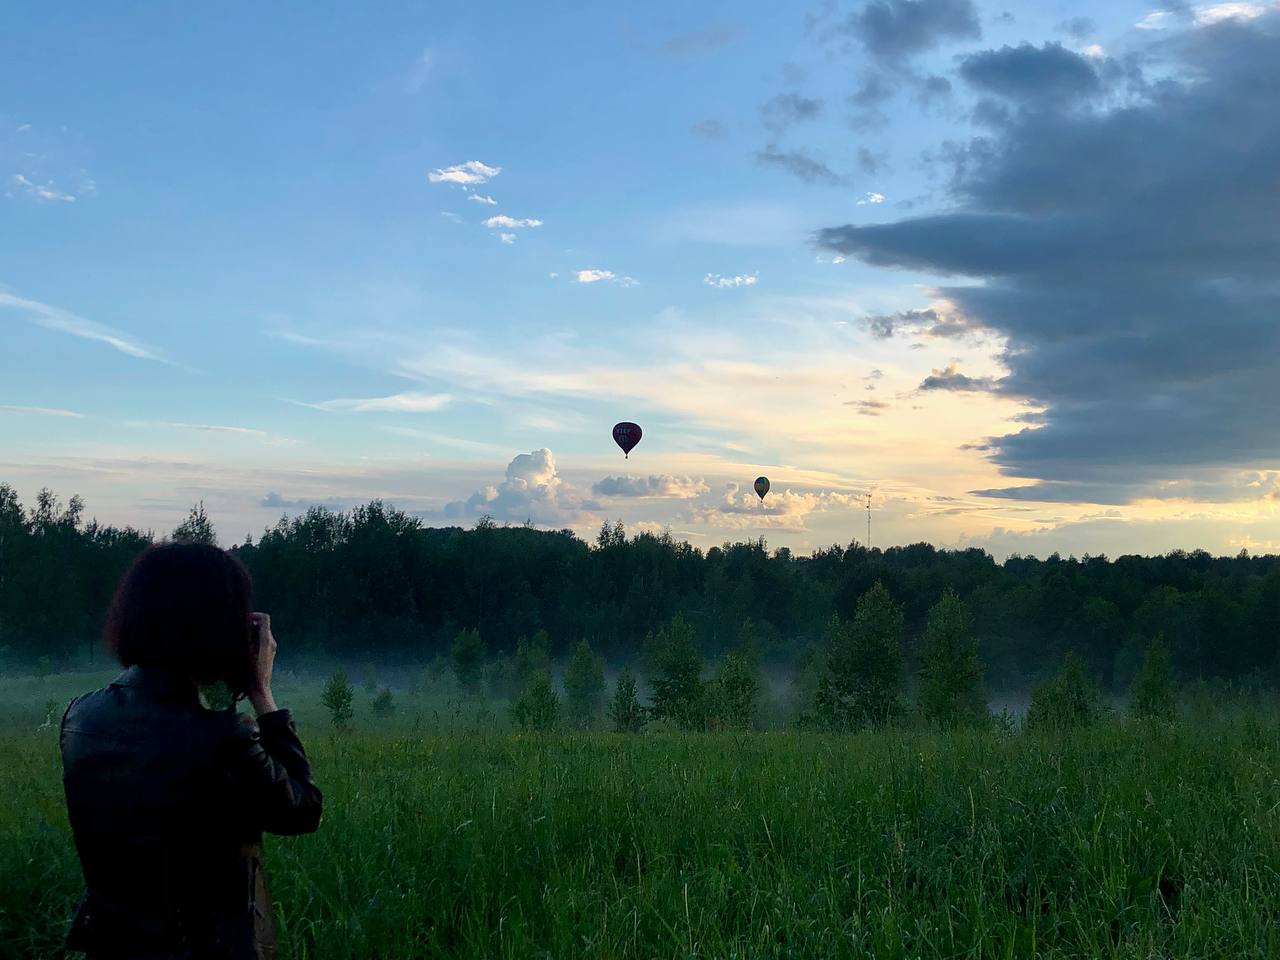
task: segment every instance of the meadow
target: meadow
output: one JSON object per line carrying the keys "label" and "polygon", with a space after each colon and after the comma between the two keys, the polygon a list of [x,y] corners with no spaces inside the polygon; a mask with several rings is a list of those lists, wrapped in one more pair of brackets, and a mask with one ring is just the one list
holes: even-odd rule
{"label": "meadow", "polygon": [[[1215,707],[1173,723],[1129,723],[1118,717],[1066,734],[897,730],[836,735],[780,730],[756,733],[512,734],[496,709],[404,693],[396,717],[374,719],[358,708],[354,729],[337,735],[323,718],[316,685],[283,681],[279,699],[294,707],[327,802],[319,834],[267,843],[284,957],[995,958],[1280,957],[1280,724],[1268,709]],[[55,724],[45,724],[48,708],[103,678],[80,674],[0,682],[0,956],[54,958],[81,881],[62,806]]]}

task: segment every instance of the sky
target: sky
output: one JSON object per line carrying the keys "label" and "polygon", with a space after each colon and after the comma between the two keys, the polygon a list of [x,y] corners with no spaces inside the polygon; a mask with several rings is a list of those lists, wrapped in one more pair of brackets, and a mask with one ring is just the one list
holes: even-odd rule
{"label": "sky", "polygon": [[[739,3],[437,5],[433,4],[9,5],[0,37],[0,474],[29,503],[41,487],[82,496],[98,520],[167,532],[200,500],[228,543],[315,505],[342,509],[380,497],[434,525],[473,525],[481,516],[592,535],[605,519],[710,545],[756,537],[801,551],[866,539],[869,494],[875,547],[924,541],[1009,555],[1280,551],[1280,109],[1280,3],[976,3],[971,0]],[[613,423],[639,422],[645,437],[627,460],[611,441]],[[763,503],[751,489],[758,474],[772,481]]]}

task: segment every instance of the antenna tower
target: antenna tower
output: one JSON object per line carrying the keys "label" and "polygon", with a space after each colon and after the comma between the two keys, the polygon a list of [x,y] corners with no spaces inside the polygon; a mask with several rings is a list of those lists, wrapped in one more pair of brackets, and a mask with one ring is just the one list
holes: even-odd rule
{"label": "antenna tower", "polygon": [[866,495],[867,527],[867,539],[866,543],[868,552],[871,548],[871,509],[872,495],[869,491]]}

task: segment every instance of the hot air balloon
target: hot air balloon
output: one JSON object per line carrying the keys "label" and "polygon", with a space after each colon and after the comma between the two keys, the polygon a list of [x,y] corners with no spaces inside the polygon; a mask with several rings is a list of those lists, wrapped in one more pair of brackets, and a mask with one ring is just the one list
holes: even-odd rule
{"label": "hot air balloon", "polygon": [[629,452],[641,441],[643,434],[642,429],[638,424],[631,422],[618,422],[613,428],[612,434],[614,440],[624,453],[624,458],[629,458]]}
{"label": "hot air balloon", "polygon": [[754,490],[762,502],[770,489],[770,482],[768,478],[764,476],[759,476],[754,483]]}

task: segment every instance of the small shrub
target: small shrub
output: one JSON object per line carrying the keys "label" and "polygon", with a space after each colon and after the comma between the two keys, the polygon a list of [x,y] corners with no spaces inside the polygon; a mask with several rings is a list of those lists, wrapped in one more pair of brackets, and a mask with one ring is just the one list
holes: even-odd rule
{"label": "small shrub", "polygon": [[1101,718],[1104,712],[1100,692],[1086,674],[1082,661],[1075,653],[1068,653],[1061,669],[1057,675],[1041,683],[1034,689],[1024,724],[1025,729],[1032,731],[1075,729],[1089,725]]}
{"label": "small shrub", "polygon": [[354,692],[344,672],[338,669],[327,681],[322,692],[322,703],[329,711],[331,722],[336,729],[342,730],[347,728],[354,716],[353,704]]}
{"label": "small shrub", "polygon": [[645,712],[637,697],[637,687],[635,678],[629,669],[624,669],[619,675],[616,682],[613,696],[608,707],[608,716],[616,733],[639,733],[643,727],[645,722]]}
{"label": "small shrub", "polygon": [[394,715],[396,707],[393,695],[389,688],[383,688],[373,699],[370,705],[371,711],[374,716],[384,718]]}
{"label": "small shrub", "polygon": [[560,703],[552,685],[550,674],[545,670],[536,675],[512,707],[511,714],[513,724],[520,730],[540,732],[551,732],[557,729],[560,723]]}

